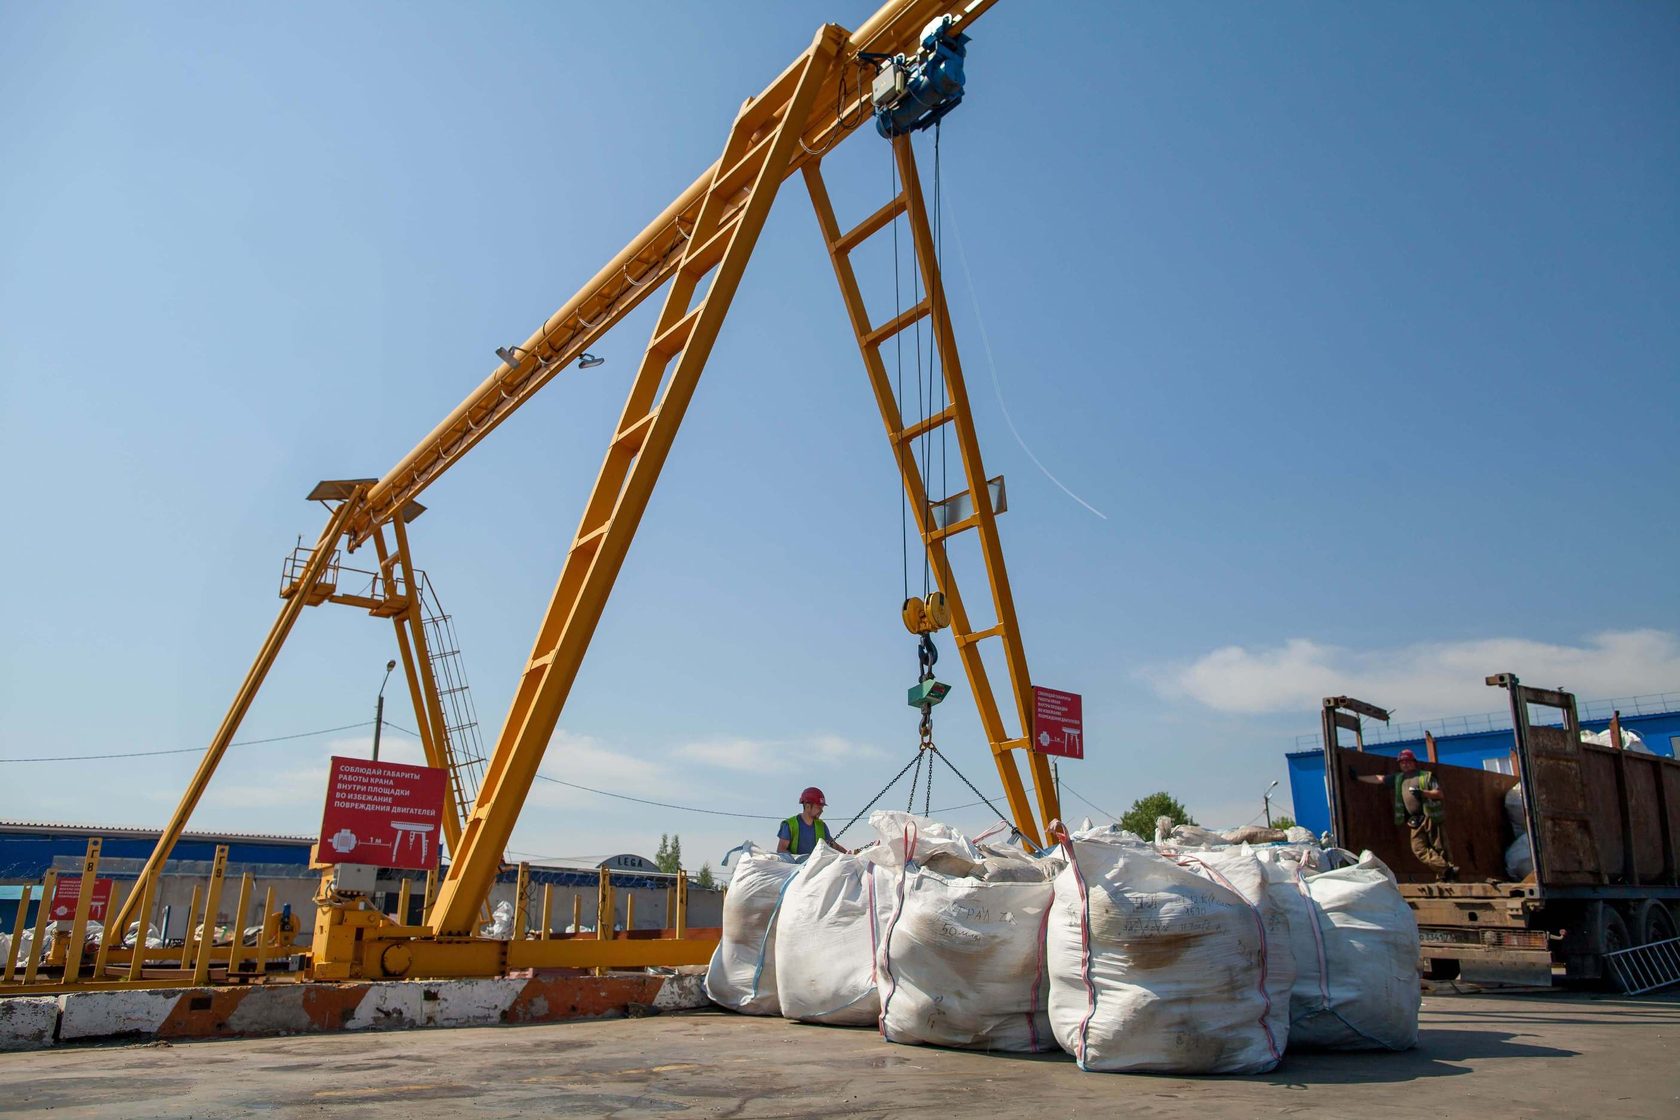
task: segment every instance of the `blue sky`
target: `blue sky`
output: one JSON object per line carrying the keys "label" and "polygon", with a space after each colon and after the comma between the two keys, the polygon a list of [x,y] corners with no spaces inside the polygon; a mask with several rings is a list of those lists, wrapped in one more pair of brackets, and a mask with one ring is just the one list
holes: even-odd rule
{"label": "blue sky", "polygon": [[[1034,678],[1085,694],[1088,760],[1065,768],[1067,784],[1111,812],[1165,786],[1208,822],[1246,821],[1325,692],[1354,691],[1414,719],[1499,708],[1482,675],[1508,669],[1597,698],[1679,688],[1675,418],[1680,412],[1679,8],[1649,4],[1190,5],[1004,3],[975,27],[968,97],[942,130],[949,285],[989,468],[1010,482],[1004,539]],[[823,20],[856,26],[873,4],[827,3],[194,6],[0,3],[0,447],[11,533],[1,556],[0,758],[196,748],[208,740],[274,613],[279,558],[322,518],[302,497],[317,479],[382,473],[495,366],[494,347],[523,339],[718,154],[736,106],[787,64]],[[581,784],[748,815],[785,816],[803,785],[824,785],[837,812],[856,809],[911,756],[913,647],[901,628],[898,483],[808,203],[796,179],[778,201],[543,767]],[[500,724],[650,322],[641,312],[597,347],[609,364],[563,377],[427,493],[413,545],[455,618],[488,739]],[[369,720],[391,631],[346,607],[307,613],[241,734],[261,739]],[[651,853],[661,832],[680,832],[692,864],[773,823],[657,810],[539,783],[512,846],[519,855]],[[80,764],[4,763],[0,817],[159,824],[197,761],[189,754]],[[234,749],[193,824],[308,834],[316,826],[327,755],[366,751],[367,730]],[[825,163],[843,221],[875,209],[890,191],[888,146],[864,130]],[[964,683],[937,714],[940,744],[990,794],[997,790]],[[1000,401],[1037,457],[1106,521],[1057,490],[1010,436]],[[891,256],[859,256],[876,307],[890,297]],[[935,803],[969,801],[944,774]],[[389,711],[413,727],[399,681]]]}

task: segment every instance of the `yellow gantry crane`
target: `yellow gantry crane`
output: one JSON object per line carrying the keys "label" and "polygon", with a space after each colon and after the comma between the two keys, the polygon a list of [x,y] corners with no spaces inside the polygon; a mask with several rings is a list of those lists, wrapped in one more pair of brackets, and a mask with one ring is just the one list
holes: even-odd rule
{"label": "yellow gantry crane", "polygon": [[[443,816],[450,862],[422,926],[401,925],[354,898],[326,892],[314,927],[313,970],[318,978],[496,975],[511,968],[701,963],[715,943],[698,939],[499,941],[474,936],[486,898],[589,644],[777,192],[795,172],[803,176],[942,600],[937,615],[948,619],[1018,831],[1035,844],[1059,813],[1048,759],[1031,748],[1032,686],[1002,551],[995,501],[982,461],[910,134],[935,121],[960,100],[965,32],[996,0],[892,0],[855,31],[824,25],[804,53],[737,113],[719,159],[523,343],[498,350],[502,364],[382,478],[324,481],[309,495],[333,510],[314,546],[295,553],[282,581],[282,608],[182,799],[114,924],[122,930],[166,861],[303,607],[333,600],[358,606],[393,622],[429,765],[451,770],[455,792]],[[505,720],[471,797],[430,665],[421,594],[424,578],[412,564],[406,527],[421,510],[418,495],[564,369],[594,364],[589,349],[639,304],[661,290],[664,300]],[[892,144],[901,190],[849,230],[839,224],[821,173],[821,157],[871,119]],[[885,323],[870,321],[851,261],[853,250],[904,218],[925,296]],[[925,318],[930,324],[949,404],[924,416],[905,417],[881,353],[884,343]],[[909,446],[948,425],[959,452],[964,490],[933,497]],[[992,608],[977,620],[954,578],[946,542],[970,530],[977,534]],[[379,562],[366,594],[340,590],[340,552],[372,542]],[[981,656],[982,642],[1001,643],[1008,685],[994,687]],[[1036,812],[1017,765],[1017,751],[1028,759]]]}

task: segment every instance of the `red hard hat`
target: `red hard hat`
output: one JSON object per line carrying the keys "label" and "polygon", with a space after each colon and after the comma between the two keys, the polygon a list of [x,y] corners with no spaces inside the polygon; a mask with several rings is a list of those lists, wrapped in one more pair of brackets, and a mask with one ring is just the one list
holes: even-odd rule
{"label": "red hard hat", "polygon": [[1402,749],[1397,756],[1398,759],[1403,761],[1407,760],[1416,761],[1416,755],[1411,749]]}
{"label": "red hard hat", "polygon": [[799,798],[801,804],[814,804],[826,807],[826,800],[822,790],[815,786],[804,789]]}

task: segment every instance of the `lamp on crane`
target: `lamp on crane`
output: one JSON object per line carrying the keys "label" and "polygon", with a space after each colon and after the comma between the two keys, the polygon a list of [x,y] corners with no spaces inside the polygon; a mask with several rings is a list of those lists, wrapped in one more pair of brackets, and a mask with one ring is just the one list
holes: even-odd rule
{"label": "lamp on crane", "polygon": [[[526,357],[532,356],[530,352],[519,346],[497,347],[495,355],[511,368],[515,367]],[[578,360],[575,368],[584,369],[593,368],[604,364],[606,359],[585,351]],[[547,360],[538,355],[539,365],[547,366]]]}

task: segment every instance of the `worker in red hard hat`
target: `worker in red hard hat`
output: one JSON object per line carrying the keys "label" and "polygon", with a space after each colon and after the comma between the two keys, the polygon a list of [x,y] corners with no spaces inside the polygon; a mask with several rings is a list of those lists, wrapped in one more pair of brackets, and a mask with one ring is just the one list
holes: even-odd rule
{"label": "worker in red hard hat", "polygon": [[1435,872],[1441,881],[1454,881],[1458,876],[1458,868],[1450,861],[1443,821],[1444,814],[1443,795],[1431,771],[1420,769],[1414,751],[1404,748],[1397,756],[1399,773],[1372,776],[1362,780],[1389,783],[1393,789],[1395,822],[1409,828],[1411,850],[1418,860]]}
{"label": "worker in red hard hat", "polygon": [[826,824],[820,818],[826,804],[826,799],[821,789],[813,786],[805,788],[800,795],[801,809],[799,813],[783,821],[778,832],[778,851],[799,855],[806,855],[814,851],[819,843],[827,843],[843,852],[848,851],[833,841]]}

